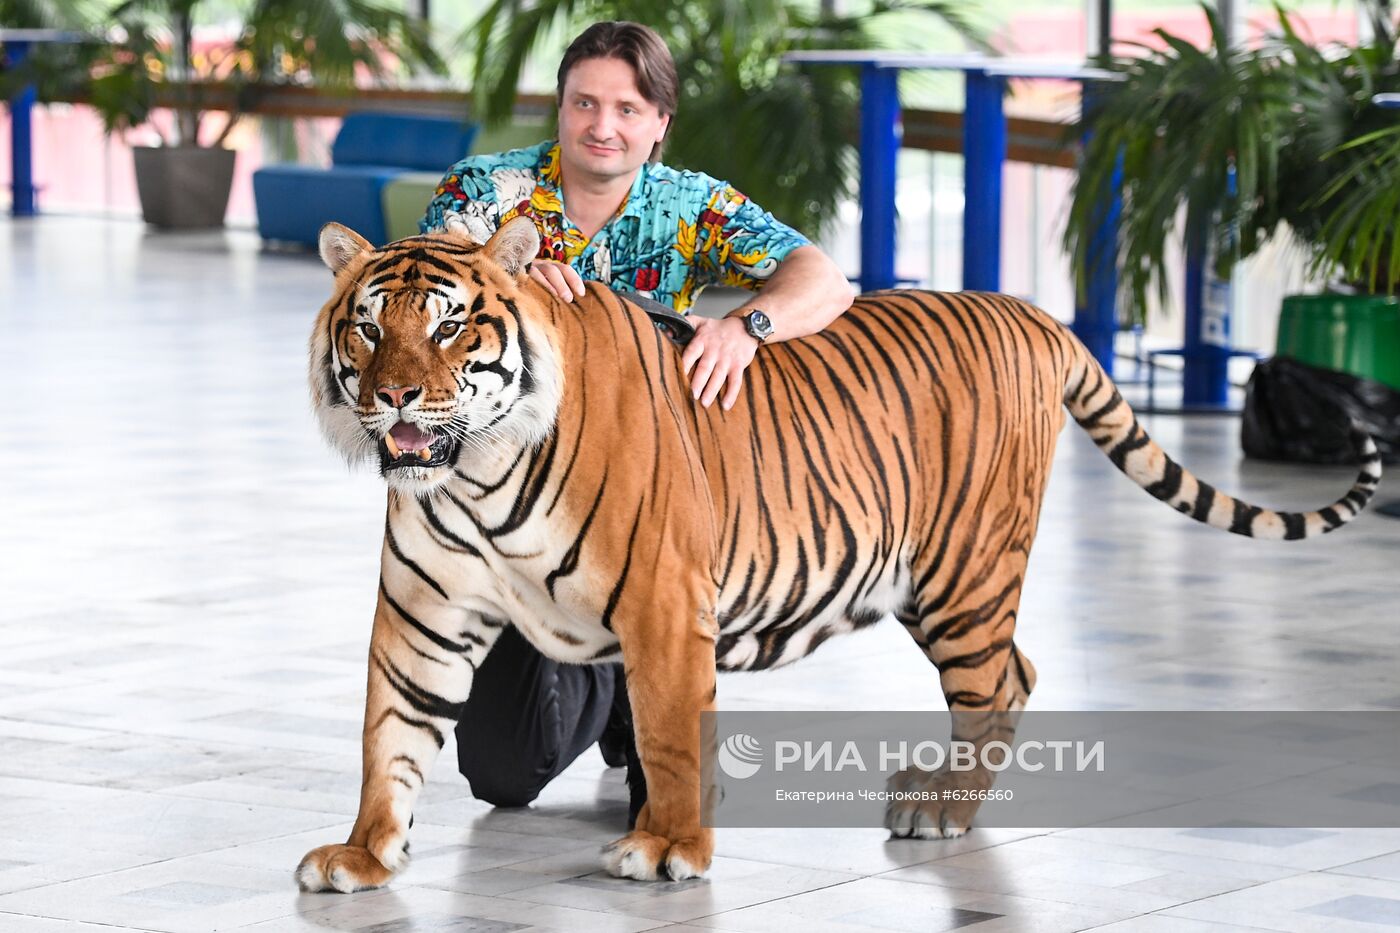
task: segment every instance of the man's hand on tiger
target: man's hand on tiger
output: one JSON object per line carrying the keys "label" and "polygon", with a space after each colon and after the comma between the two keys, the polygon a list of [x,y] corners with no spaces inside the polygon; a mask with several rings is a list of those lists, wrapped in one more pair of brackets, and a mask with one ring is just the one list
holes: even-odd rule
{"label": "man's hand on tiger", "polygon": [[739,397],[744,371],[754,358],[759,342],[747,332],[741,319],[730,317],[717,320],[692,316],[697,331],[687,346],[682,358],[685,372],[689,375],[693,372],[692,385],[692,397],[708,408],[723,391],[720,401],[724,411],[731,409]]}
{"label": "man's hand on tiger", "polygon": [[564,302],[571,302],[584,296],[585,290],[583,280],[577,271],[570,265],[547,259],[536,259],[531,262],[529,272],[531,278],[543,285]]}

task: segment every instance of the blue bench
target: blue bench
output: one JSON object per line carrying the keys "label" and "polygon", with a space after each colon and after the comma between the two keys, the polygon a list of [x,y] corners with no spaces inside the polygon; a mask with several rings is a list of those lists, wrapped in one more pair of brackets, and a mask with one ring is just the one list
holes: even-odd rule
{"label": "blue bench", "polygon": [[320,228],[329,221],[344,224],[378,246],[388,241],[381,196],[385,184],[408,171],[432,171],[440,173],[470,152],[477,126],[454,118],[400,114],[361,112],[347,115],[334,142],[330,169],[296,164],[266,166],[252,175],[259,231],[262,238],[316,246]]}

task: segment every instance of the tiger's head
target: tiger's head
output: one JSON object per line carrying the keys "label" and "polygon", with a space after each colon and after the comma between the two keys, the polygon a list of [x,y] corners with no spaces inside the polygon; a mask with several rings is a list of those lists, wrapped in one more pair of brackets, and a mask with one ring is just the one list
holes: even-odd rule
{"label": "tiger's head", "polygon": [[334,223],[324,226],[318,239],[321,258],[335,274],[335,292],[319,314],[311,339],[310,384],[314,408],[326,437],[352,464],[375,460],[389,485],[412,494],[428,493],[448,480],[459,465],[470,471],[470,460],[500,455],[539,442],[551,429],[559,402],[560,378],[540,293],[524,273],[540,247],[533,222],[519,217],[499,229],[483,246],[456,223],[444,231],[400,240],[377,249],[350,229]]}

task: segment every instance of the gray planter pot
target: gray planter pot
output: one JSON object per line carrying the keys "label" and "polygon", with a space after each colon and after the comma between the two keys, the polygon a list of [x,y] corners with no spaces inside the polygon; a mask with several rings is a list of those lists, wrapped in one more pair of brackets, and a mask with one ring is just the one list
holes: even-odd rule
{"label": "gray planter pot", "polygon": [[133,147],[137,184],[144,220],[155,227],[169,229],[211,228],[223,226],[234,170],[235,152],[226,148],[173,147]]}

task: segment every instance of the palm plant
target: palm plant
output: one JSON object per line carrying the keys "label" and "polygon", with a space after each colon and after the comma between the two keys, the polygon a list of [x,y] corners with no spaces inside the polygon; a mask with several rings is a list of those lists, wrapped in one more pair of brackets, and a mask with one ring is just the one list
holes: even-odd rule
{"label": "palm plant", "polygon": [[982,46],[981,32],[968,17],[969,4],[940,0],[877,0],[863,16],[839,16],[813,10],[798,0],[689,0],[661,6],[644,0],[494,0],[465,35],[473,50],[477,117],[490,125],[509,119],[525,59],[561,26],[573,33],[599,20],[633,20],[654,27],[673,51],[681,81],[678,123],[667,143],[666,162],[730,180],[761,205],[801,229],[818,232],[834,220],[838,204],[853,193],[858,108],[858,77],[854,69],[822,67],[801,69],[780,63],[785,52],[807,49],[870,48],[881,44],[879,20],[901,14],[949,27],[972,44]]}
{"label": "palm plant", "polygon": [[1396,218],[1400,216],[1400,125],[1359,137],[1335,152],[1332,158],[1347,157],[1349,164],[1319,198],[1321,227],[1318,232],[1313,271],[1329,266],[1336,269],[1344,281],[1361,291],[1390,294],[1400,293],[1400,237],[1396,233]]}
{"label": "palm plant", "polygon": [[[66,43],[45,45],[43,54],[28,55],[21,64],[11,59],[0,60],[0,98],[10,99],[28,85],[37,85],[49,91],[72,83],[73,75],[84,74],[91,59],[91,53],[81,47]],[[95,0],[0,0],[0,29],[35,29],[79,33],[90,32],[99,20]]]}
{"label": "palm plant", "polygon": [[1291,137],[1294,142],[1280,182],[1283,191],[1296,191],[1301,197],[1280,198],[1281,217],[1309,247],[1313,275],[1333,274],[1356,291],[1393,294],[1400,292],[1400,238],[1395,235],[1396,218],[1400,215],[1400,115],[1372,105],[1374,94],[1400,90],[1400,61],[1396,61],[1400,24],[1384,15],[1384,5],[1372,5],[1372,40],[1364,45],[1318,49],[1303,41],[1285,19],[1280,51],[1296,64],[1296,80],[1300,90]]}
{"label": "palm plant", "polygon": [[[234,8],[242,16],[233,39],[207,50],[196,51],[194,33],[209,5],[200,0],[124,0],[104,11],[80,0],[0,0],[31,16],[43,16],[87,26],[97,38],[69,53],[73,60],[35,60],[30,73],[11,78],[37,82],[42,97],[80,96],[99,110],[109,131],[123,131],[149,122],[153,109],[166,105],[175,111],[175,134],[161,141],[197,147],[207,108],[218,94],[221,108],[228,107],[227,88],[234,90],[228,117],[212,144],[219,147],[267,84],[314,84],[322,88],[350,90],[359,74],[382,78],[392,63],[444,73],[446,67],[429,42],[424,24],[382,0],[243,0]],[[98,24],[109,24],[98,37]]]}
{"label": "palm plant", "polygon": [[[246,110],[255,102],[261,84],[313,84],[319,88],[352,89],[359,71],[375,78],[383,77],[391,60],[444,73],[446,67],[429,42],[424,24],[380,0],[253,0],[245,5],[240,33],[228,44],[200,57],[194,54],[192,40],[196,14],[203,0],[124,0],[110,14],[126,30],[126,47],[93,82],[93,100],[113,127],[143,123],[156,103],[157,82],[173,79],[177,84],[177,139],[187,145],[198,145],[204,98],[201,84],[211,80],[230,82],[235,88],[235,105],[213,145],[221,145]],[[108,93],[103,84],[114,83],[117,93]]]}
{"label": "palm plant", "polygon": [[[1105,83],[1086,100],[1082,118],[1071,133],[1087,137],[1069,211],[1064,242],[1083,283],[1096,262],[1114,261],[1120,273],[1121,306],[1131,321],[1142,322],[1150,293],[1165,304],[1171,292],[1165,275],[1167,246],[1181,238],[1209,240],[1217,275],[1225,276],[1287,225],[1308,253],[1315,273],[1337,270],[1348,281],[1392,292],[1400,285],[1400,246],[1391,233],[1400,186],[1400,155],[1384,114],[1370,103],[1375,92],[1400,89],[1400,68],[1395,60],[1396,30],[1379,0],[1363,0],[1373,13],[1375,39],[1365,45],[1314,47],[1302,38],[1285,11],[1277,7],[1280,30],[1257,50],[1231,45],[1213,8],[1202,7],[1210,23],[1211,42],[1203,49],[1163,30],[1155,31],[1161,47],[1137,46],[1142,54],[1104,61],[1122,80]],[[1122,210],[1118,237],[1108,255],[1095,254],[1103,200],[1116,178],[1121,179]]]}
{"label": "palm plant", "polygon": [[[197,228],[221,225],[234,173],[235,153],[223,145],[241,118],[269,86],[314,83],[320,89],[351,91],[359,75],[382,76],[396,63],[445,72],[445,66],[429,44],[424,24],[389,5],[393,0],[221,0],[216,5],[198,0],[123,0],[95,15],[97,0],[0,0],[26,16],[60,9],[81,14],[94,38],[88,44],[60,46],[54,54],[32,55],[2,77],[11,84],[33,83],[42,99],[79,99],[98,109],[109,132],[121,132],[144,123],[161,137],[162,147],[132,147],[137,183],[144,219],[158,228]],[[237,15],[232,39],[201,48],[195,42],[196,27],[205,17]],[[226,112],[226,119],[209,146],[201,147],[204,117],[213,108]],[[151,116],[158,107],[174,111],[174,133],[166,134]]]}

